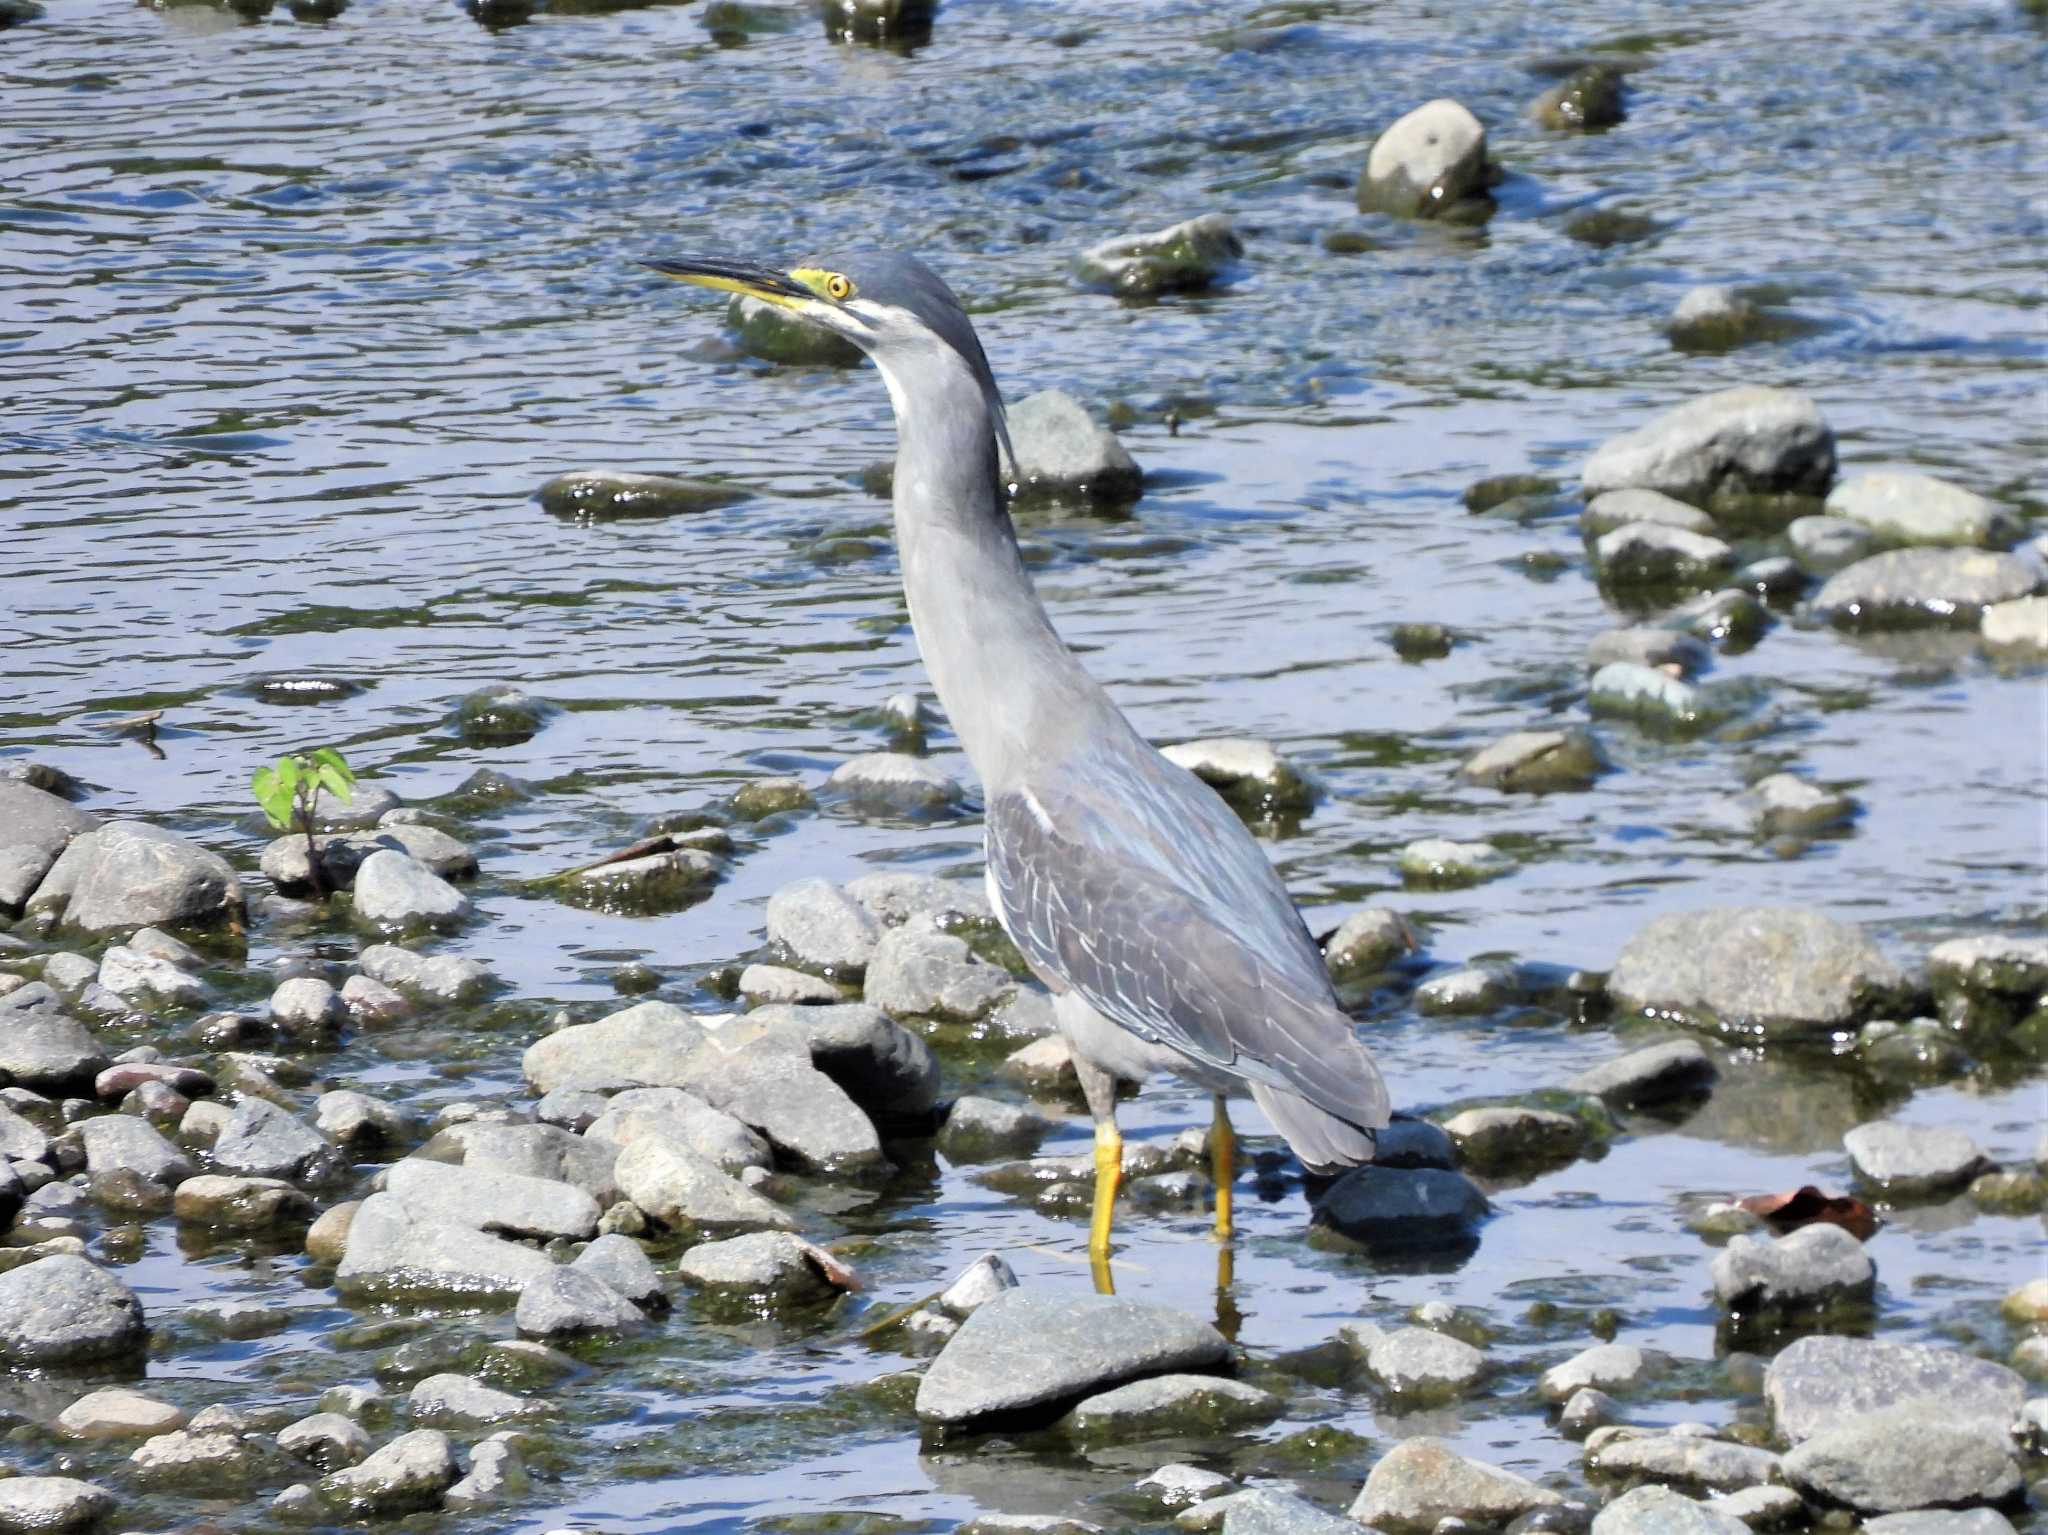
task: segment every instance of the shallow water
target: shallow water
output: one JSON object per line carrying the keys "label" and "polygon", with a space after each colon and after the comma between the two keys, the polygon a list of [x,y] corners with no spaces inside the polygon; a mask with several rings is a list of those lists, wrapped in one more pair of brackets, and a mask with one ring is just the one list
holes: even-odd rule
{"label": "shallow water", "polygon": [[[1054,619],[1153,738],[1261,734],[1316,773],[1323,798],[1270,847],[1318,931],[1370,898],[1416,913],[1442,963],[1490,955],[1601,969],[1651,915],[1722,902],[1807,904],[1870,925],[1907,958],[1953,930],[2042,921],[2044,690],[1939,640],[1856,641],[1782,620],[1712,675],[1756,689],[1743,728],[1676,745],[1602,726],[1620,771],[1583,796],[1505,797],[1456,785],[1455,764],[1508,729],[1583,714],[1582,647],[1612,622],[1568,515],[1528,525],[1466,515],[1458,495],[1480,476],[1534,468],[1570,481],[1589,447],[1672,403],[1740,381],[1806,388],[1837,428],[1845,470],[1923,465],[2030,510],[2043,499],[2039,28],[2006,5],[1737,5],[1703,26],[1682,6],[958,4],[912,53],[827,44],[813,16],[727,49],[682,5],[484,28],[457,7],[356,3],[334,20],[49,0],[45,20],[0,35],[0,751],[58,765],[93,786],[90,808],[165,820],[254,868],[248,773],[281,751],[328,743],[410,801],[434,801],[486,766],[540,791],[462,822],[484,861],[476,921],[451,942],[509,983],[503,1022],[353,1041],[327,1074],[426,1103],[518,1092],[518,1051],[558,1005],[596,1017],[620,962],[644,957],[676,1000],[759,941],[762,902],[789,878],[893,867],[977,873],[977,817],[878,824],[836,806],[750,842],[708,902],[661,919],[582,912],[520,889],[769,770],[809,776],[885,742],[862,713],[922,680],[887,546],[887,508],[855,483],[894,443],[876,379],[734,359],[711,301],[640,272],[635,256],[696,247],[793,258],[887,239],[926,253],[967,296],[1010,397],[1053,385],[1136,413],[1124,437],[1152,478],[1132,520],[1027,519]],[[1233,1294],[1242,1342],[1266,1358],[1439,1296],[1492,1318],[1513,1371],[1476,1409],[1428,1425],[1493,1462],[1574,1482],[1578,1458],[1523,1387],[1586,1340],[1583,1311],[1615,1307],[1626,1339],[1711,1359],[1710,1249],[1682,1229],[1679,1197],[1844,1181],[1841,1131],[1900,1102],[1836,1070],[1731,1057],[1720,1093],[1695,1120],[1503,1193],[1478,1254],[1452,1272],[1405,1274],[1304,1248],[1300,1194],[1246,1206]],[[550,1393],[594,1429],[506,1529],[733,1527],[834,1502],[948,1523],[979,1509],[1088,1512],[1162,1457],[923,1455],[902,1416],[817,1408],[822,1392],[902,1363],[850,1340],[852,1317],[736,1333],[690,1319]],[[130,1274],[155,1312],[232,1291],[303,1308],[276,1338],[176,1347],[151,1367],[196,1394],[295,1405],[371,1357],[325,1347],[354,1317],[299,1277],[300,1260],[185,1259],[164,1223]],[[987,1246],[1008,1249],[1026,1277],[1080,1285],[1079,1232],[937,1165],[823,1234],[874,1231],[870,1303],[916,1298]],[[2040,1223],[1972,1213],[1899,1220],[1875,1240],[1887,1334],[1999,1337],[1985,1304],[2040,1269]],[[1456,95],[1488,122],[1508,177],[1484,232],[1405,228],[1354,213],[1350,185],[1379,126],[1430,96]],[[1554,1084],[1620,1048],[1608,1027],[1420,1019],[1392,994],[1364,1022],[1404,1106]],[[1213,297],[1129,307],[1073,287],[1067,263],[1086,242],[1219,208],[1248,242],[1243,279]],[[583,525],[545,516],[529,497],[548,475],[585,464],[730,476],[761,493],[737,508],[669,521]],[[1639,59],[1625,126],[1599,136],[1549,136],[1522,119],[1542,55],[1623,44]],[[1775,285],[1804,335],[1718,357],[1676,352],[1658,329],[1680,293],[1698,281]],[[1854,830],[1783,856],[1718,811],[1723,797],[1781,765],[1858,795]],[[2044,1114],[2039,1074],[1923,1091],[1898,1112],[1966,1126],[1995,1158],[2024,1159]],[[1124,1290],[1208,1314],[1218,1304],[1199,1220],[1131,1219]],[[1513,876],[1466,892],[1403,891],[1392,855],[1424,834],[1492,838],[1524,860]],[[1275,1431],[1200,1450],[1222,1467],[1300,1475],[1260,1447],[1320,1417],[1384,1445],[1415,1424],[1377,1419],[1369,1393],[1307,1387]],[[473,748],[449,724],[459,696],[513,681],[563,708],[528,744]],[[1596,249],[1564,231],[1588,207],[1647,214],[1648,239]],[[1401,662],[1387,632],[1408,618],[1448,623],[1464,641],[1443,661]],[[1126,1111],[1138,1136],[1201,1122],[1205,1105],[1163,1085]],[[354,696],[310,706],[267,702],[258,682],[307,674],[355,683]],[[1712,1384],[1641,1414],[1728,1421],[1734,1399]],[[159,755],[95,725],[160,707]],[[1375,1452],[1362,1449],[1312,1486],[1345,1501]],[[312,941],[275,929],[254,935],[258,965]],[[1571,1310],[1549,1329],[1519,1320],[1537,1299]],[[865,556],[819,551],[844,533],[879,540]],[[1331,232],[1365,235],[1374,249],[1329,255]]]}

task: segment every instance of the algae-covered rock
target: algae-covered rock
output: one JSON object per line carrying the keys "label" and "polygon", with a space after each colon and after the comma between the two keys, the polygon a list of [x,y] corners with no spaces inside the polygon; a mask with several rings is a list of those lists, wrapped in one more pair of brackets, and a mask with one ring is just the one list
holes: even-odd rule
{"label": "algae-covered rock", "polygon": [[1623,77],[1617,68],[1595,64],[1585,67],[1545,90],[1531,106],[1531,116],[1544,128],[1560,131],[1591,131],[1613,126],[1624,120]]}
{"label": "algae-covered rock", "polygon": [[1080,257],[1075,267],[1081,283],[1129,298],[1151,298],[1173,293],[1205,290],[1227,279],[1245,249],[1227,216],[1213,212],[1150,233],[1113,238],[1093,246]]}
{"label": "algae-covered rock", "polygon": [[565,472],[547,481],[537,494],[543,508],[552,515],[602,521],[664,517],[700,512],[732,505],[750,498],[750,490],[722,482],[659,474],[587,469]]}
{"label": "algae-covered rock", "polygon": [[2040,579],[2033,567],[2012,554],[1975,549],[1926,547],[1890,550],[1862,559],[1831,576],[1811,601],[1815,616],[1847,629],[1939,625],[1978,626],[1987,607],[2025,597],[2034,591]]}
{"label": "algae-covered rock", "polygon": [[1486,129],[1468,109],[1452,99],[1438,98],[1412,110],[1387,128],[1375,142],[1357,186],[1356,199],[1360,211],[1378,211],[1401,217],[1438,218],[1468,198],[1485,192],[1494,175],[1487,159]]}
{"label": "algae-covered rock", "polygon": [[1079,402],[1063,391],[1048,388],[1010,406],[1006,417],[1015,460],[1015,496],[1019,503],[1073,501],[1102,506],[1122,506],[1136,500],[1142,492],[1142,471],[1114,433],[1096,423]]}
{"label": "algae-covered rock", "polygon": [[862,351],[850,341],[776,305],[744,295],[735,295],[728,306],[727,324],[735,333],[737,342],[745,353],[769,362],[791,366],[856,367],[866,360]]}

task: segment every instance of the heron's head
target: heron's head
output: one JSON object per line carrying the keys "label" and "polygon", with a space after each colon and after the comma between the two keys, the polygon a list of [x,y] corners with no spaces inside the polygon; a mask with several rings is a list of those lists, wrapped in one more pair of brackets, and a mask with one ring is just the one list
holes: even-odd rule
{"label": "heron's head", "polygon": [[901,423],[911,408],[946,403],[923,398],[928,391],[953,389],[962,368],[971,377],[990,413],[995,434],[1008,451],[1000,394],[971,320],[949,286],[923,262],[907,254],[885,251],[851,255],[829,264],[781,270],[723,258],[686,256],[655,258],[641,263],[653,271],[704,287],[743,295],[778,307],[848,339],[874,360],[888,384]]}

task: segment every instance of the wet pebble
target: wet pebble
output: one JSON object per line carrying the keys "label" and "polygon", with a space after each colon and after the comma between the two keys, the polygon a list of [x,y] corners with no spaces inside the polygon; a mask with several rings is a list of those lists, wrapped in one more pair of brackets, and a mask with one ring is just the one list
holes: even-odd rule
{"label": "wet pebble", "polygon": [[1736,1235],[1712,1261],[1711,1277],[1717,1299],[1734,1317],[1745,1318],[1771,1314],[1800,1314],[1843,1302],[1867,1300],[1875,1288],[1875,1264],[1858,1240],[1840,1227],[1816,1223],[1777,1239]]}
{"label": "wet pebble", "polygon": [[685,1283],[695,1288],[745,1300],[754,1305],[769,1308],[813,1303],[854,1286],[850,1272],[826,1251],[786,1231],[760,1232],[698,1244],[683,1253],[676,1270]]}
{"label": "wet pebble", "polygon": [[1359,210],[1383,212],[1399,217],[1436,217],[1485,192],[1494,177],[1488,160],[1486,128],[1465,106],[1448,98],[1438,98],[1408,112],[1384,130],[1374,143],[1357,183],[1356,200]]}
{"label": "wet pebble", "polygon": [[281,1178],[304,1184],[324,1182],[341,1171],[345,1162],[337,1148],[307,1123],[264,1097],[247,1097],[236,1105],[213,1145],[212,1157],[216,1167],[225,1173]]}
{"label": "wet pebble", "polygon": [[571,1263],[570,1268],[591,1273],[613,1290],[638,1306],[651,1309],[667,1306],[667,1297],[655,1268],[638,1242],[617,1232],[598,1235]]}
{"label": "wet pebble", "polygon": [[1833,574],[1812,599],[1811,610],[1817,618],[1848,628],[1878,628],[1936,624],[1979,626],[1985,608],[2029,596],[2040,582],[2035,568],[2012,554],[1962,548],[1911,548],[1890,550],[1865,558]]}
{"label": "wet pebble", "polygon": [[1593,545],[1593,557],[1602,581],[1612,586],[1707,586],[1725,577],[1733,567],[1733,547],[1717,537],[1659,523],[1636,522],[1624,525],[1600,536]]}
{"label": "wet pebble", "polygon": [[366,1430],[350,1416],[334,1411],[322,1411],[294,1421],[279,1432],[275,1441],[279,1449],[296,1460],[310,1464],[329,1472],[358,1464],[372,1451],[372,1441]]}
{"label": "wet pebble", "polygon": [[588,518],[595,521],[673,516],[715,509],[747,500],[750,493],[743,487],[712,481],[657,474],[598,469],[569,471],[547,480],[536,494],[544,510],[555,516]]}
{"label": "wet pebble", "polygon": [[178,1184],[173,1201],[174,1214],[181,1223],[223,1230],[264,1231],[303,1221],[310,1221],[315,1210],[309,1196],[284,1179],[206,1174],[189,1178]]}
{"label": "wet pebble", "polygon": [[1833,478],[1836,460],[1834,435],[1812,399],[1795,391],[1759,386],[1741,386],[1694,399],[1597,448],[1580,476],[1589,497],[1617,488],[1647,487],[1684,500],[1700,501],[1719,492],[1824,494]]}
{"label": "wet pebble", "polygon": [[1625,719],[1651,730],[1688,733],[1716,723],[1721,716],[1705,690],[1664,671],[1630,662],[1615,662],[1601,668],[1590,680],[1587,699],[1588,711],[1596,717]]}
{"label": "wet pebble", "polygon": [[1980,635],[1984,647],[1995,655],[2019,659],[2039,659],[2048,656],[2048,596],[2031,596],[1990,603],[1984,609],[1980,623]]}
{"label": "wet pebble", "polygon": [[1076,1439],[1095,1442],[1221,1432],[1278,1417],[1286,1405],[1275,1394],[1232,1380],[1209,1375],[1167,1374],[1129,1383],[1083,1399],[1059,1423]]}
{"label": "wet pebble", "polygon": [[1747,1535],[1747,1524],[1709,1504],[1698,1502],[1666,1487],[1651,1485],[1635,1488],[1605,1507],[1593,1520],[1592,1535]]}
{"label": "wet pebble", "polygon": [[1855,523],[1886,544],[1969,546],[2000,549],[2012,544],[2020,529],[2012,515],[1994,501],[1945,480],[1916,472],[1878,471],[1847,478],[1827,495],[1825,513]]}
{"label": "wet pebble", "polygon": [[937,1141],[937,1148],[949,1161],[957,1164],[1029,1155],[1055,1125],[1051,1119],[1031,1109],[971,1094],[954,1101]]}
{"label": "wet pebble", "polygon": [[1629,1482],[1651,1481],[1702,1492],[1726,1492],[1769,1484],[1779,1478],[1780,1456],[1762,1449],[1696,1434],[1647,1434],[1611,1439],[1587,1454],[1587,1470],[1600,1476]]}
{"label": "wet pebble", "polygon": [[186,1414],[175,1406],[127,1388],[112,1387],[93,1391],[77,1399],[56,1417],[53,1427],[68,1438],[86,1440],[148,1437],[177,1430],[186,1424]]}
{"label": "wet pebble", "polygon": [[894,1016],[973,1021],[985,1016],[1013,993],[1017,982],[1008,972],[978,957],[964,939],[939,929],[931,917],[920,915],[885,933],[876,946],[866,971],[863,997],[868,1004]]}
{"label": "wet pebble", "polygon": [[1717,1080],[1719,1072],[1705,1050],[1695,1040],[1676,1039],[1638,1049],[1572,1077],[1566,1085],[1573,1091],[1595,1095],[1615,1108],[1639,1108],[1705,1096]]}
{"label": "wet pebble", "polygon": [[982,1255],[967,1266],[938,1297],[936,1305],[948,1316],[962,1321],[986,1303],[1004,1292],[1018,1288],[1019,1282],[1014,1271],[1000,1253],[989,1252]]}
{"label": "wet pebble", "polygon": [[545,1339],[638,1331],[644,1320],[642,1312],[630,1299],[611,1287],[593,1267],[551,1266],[528,1282],[520,1291],[513,1323],[522,1338]]}
{"label": "wet pebble", "polygon": [[416,1124],[413,1114],[402,1107],[354,1090],[333,1090],[321,1095],[315,1105],[315,1130],[338,1145],[351,1148],[382,1147],[400,1144],[415,1132]]}
{"label": "wet pebble", "polygon": [[2048,938],[2014,934],[1985,934],[1948,940],[1936,946],[1928,955],[1929,976],[1937,992],[1950,991],[2029,1000],[2048,991]]}
{"label": "wet pebble", "polygon": [[556,1410],[553,1404],[544,1400],[524,1397],[491,1387],[469,1376],[453,1373],[439,1373],[418,1381],[408,1395],[408,1410],[415,1424],[472,1426],[551,1416]]}
{"label": "wet pebble", "polygon": [[1465,1520],[1481,1528],[1496,1527],[1536,1509],[1563,1503],[1562,1496],[1520,1476],[1459,1454],[1440,1438],[1424,1436],[1402,1440],[1378,1460],[1349,1511],[1351,1519],[1391,1535],[1431,1535],[1446,1520]]}
{"label": "wet pebble", "polygon": [[1510,792],[1542,793],[1586,789],[1611,766],[1589,732],[1573,728],[1558,730],[1546,729],[1513,732],[1476,753],[1459,768],[1460,775],[1466,782]]}
{"label": "wet pebble", "polygon": [[437,1002],[450,1003],[474,1000],[490,987],[489,973],[479,961],[453,956],[424,957],[391,943],[366,946],[356,961],[365,975],[398,991]]}
{"label": "wet pebble", "polygon": [[1504,965],[1474,965],[1457,968],[1432,977],[1416,989],[1414,1002],[1419,1012],[1432,1016],[1459,1016],[1490,1012],[1517,1000],[1521,995],[1521,984],[1512,968]]}
{"label": "wet pebble", "polygon": [[844,993],[833,982],[806,972],[783,967],[756,963],[747,965],[741,972],[738,983],[739,993],[748,1006],[830,1004],[842,1000]]}
{"label": "wet pebble", "polygon": [[1325,959],[1332,976],[1340,980],[1359,979],[1381,973],[1397,960],[1418,950],[1419,944],[1406,919],[1394,911],[1371,907],[1347,917],[1329,937],[1325,946]]}
{"label": "wet pebble", "polygon": [[139,1006],[202,1007],[210,999],[212,989],[202,980],[159,955],[139,951],[130,946],[117,944],[109,948],[102,957],[98,974],[99,984],[116,995]]}
{"label": "wet pebble", "polygon": [[1079,402],[1063,391],[1049,388],[1027,397],[1008,408],[1008,425],[1015,456],[1015,493],[1018,501],[1073,501],[1108,506],[1125,505],[1137,499],[1143,490],[1141,469],[1113,432],[1097,424]]}
{"label": "wet pebble", "polygon": [[0,1531],[60,1535],[64,1532],[85,1531],[97,1525],[114,1511],[117,1501],[112,1493],[92,1483],[66,1476],[0,1476]]}
{"label": "wet pebble", "polygon": [[844,795],[857,808],[871,811],[934,814],[957,806],[964,796],[960,784],[935,765],[925,759],[901,753],[871,753],[848,760],[831,773],[828,786]]}
{"label": "wet pebble", "polygon": [[120,1279],[82,1257],[59,1253],[0,1273],[0,1365],[48,1369],[135,1358],[143,1351],[147,1337],[143,1308],[135,1293]]}
{"label": "wet pebble", "polygon": [[1984,1154],[1968,1134],[1955,1128],[1879,1121],[1856,1126],[1842,1138],[1858,1177],[1878,1191],[1896,1197],[1931,1197],[1964,1185],[1986,1164]]}
{"label": "wet pebble", "polygon": [[1550,1403],[1566,1403],[1581,1389],[1591,1388],[1607,1393],[1629,1393],[1665,1375],[1669,1363],[1658,1355],[1635,1346],[1617,1343],[1603,1343],[1586,1349],[1574,1357],[1545,1371],[1539,1380],[1538,1391]]}
{"label": "wet pebble", "polygon": [[1455,1249],[1475,1239],[1476,1230],[1488,1212],[1487,1202],[1477,1187],[1459,1173],[1433,1168],[1407,1169],[1369,1164],[1344,1174],[1324,1194],[1313,1215],[1314,1226],[1368,1251],[1397,1252],[1436,1249]]}
{"label": "wet pebble", "polygon": [[1622,73],[1612,66],[1589,65],[1546,89],[1534,102],[1529,112],[1538,124],[1554,131],[1591,131],[1613,126],[1624,120]]}
{"label": "wet pebble", "polygon": [[440,1297],[509,1299],[556,1265],[535,1249],[484,1232],[466,1224],[423,1217],[392,1194],[379,1193],[362,1202],[349,1217],[333,1284],[345,1296],[399,1301]]}
{"label": "wet pebble", "polygon": [[1575,1116],[1553,1110],[1516,1106],[1468,1108],[1443,1122],[1443,1128],[1457,1145],[1460,1164],[1480,1172],[1503,1173],[1553,1166],[1577,1156],[1586,1145],[1587,1127]]}
{"label": "wet pebble", "polygon": [[1589,500],[1578,521],[1583,536],[1593,540],[1631,525],[1650,525],[1674,528],[1693,534],[1711,536],[1717,532],[1717,524],[1711,515],[1690,504],[1654,490],[1639,488],[1624,488],[1605,492]]}
{"label": "wet pebble", "polygon": [[1683,350],[1704,352],[1729,350],[1755,337],[1761,317],[1755,305],[1739,291],[1721,284],[1695,286],[1682,295],[1665,328],[1673,345]]}
{"label": "wet pebble", "polygon": [[1246,737],[1220,737],[1171,744],[1161,748],[1163,755],[1242,807],[1262,812],[1304,810],[1313,802],[1313,789],[1299,769],[1267,741]]}
{"label": "wet pebble", "polygon": [[621,1193],[650,1218],[670,1228],[714,1230],[793,1230],[795,1222],[788,1212],[735,1180],[717,1165],[688,1146],[660,1134],[637,1137],[618,1157],[616,1175]]}
{"label": "wet pebble", "polygon": [[733,791],[728,802],[735,816],[745,821],[757,821],[772,815],[791,813],[813,808],[816,800],[800,779],[787,776],[772,776],[750,782]]}
{"label": "wet pebble", "polygon": [[1184,1463],[1171,1463],[1154,1470],[1135,1484],[1136,1490],[1168,1508],[1186,1507],[1233,1492],[1238,1485],[1228,1476],[1196,1465]]}
{"label": "wet pebble", "polygon": [[591,1142],[608,1143],[623,1149],[646,1134],[666,1138],[708,1160],[728,1175],[736,1176],[746,1169],[772,1167],[772,1155],[767,1140],[753,1129],[680,1088],[630,1089],[617,1095],[587,1129],[585,1138]]}
{"label": "wet pebble", "polygon": [[1425,1326],[1404,1326],[1390,1330],[1362,1327],[1344,1329],[1344,1337],[1353,1349],[1362,1352],[1366,1368],[1385,1391],[1397,1397],[1429,1401],[1452,1399],[1467,1392],[1488,1374],[1488,1363],[1482,1351],[1461,1339]]}
{"label": "wet pebble", "polygon": [[1805,836],[1852,821],[1859,806],[1851,795],[1823,788],[1791,773],[1775,773],[1763,778],[1736,797],[1737,806],[1761,834],[1775,836]]}
{"label": "wet pebble", "polygon": [[352,1514],[385,1517],[440,1507],[443,1493],[460,1479],[460,1469],[448,1436],[437,1430],[423,1429],[401,1434],[354,1466],[332,1472],[318,1483],[318,1496],[329,1505]]}
{"label": "wet pebble", "polygon": [[1441,838],[1427,838],[1408,843],[1398,854],[1397,863],[1405,881],[1413,884],[1439,888],[1456,888],[1480,883],[1514,871],[1516,859],[1485,842],[1458,842]]}
{"label": "wet pebble", "polygon": [[1559,1421],[1559,1431],[1569,1438],[1583,1438],[1599,1428],[1622,1421],[1621,1403],[1607,1393],[1591,1386],[1581,1386],[1564,1402]]}

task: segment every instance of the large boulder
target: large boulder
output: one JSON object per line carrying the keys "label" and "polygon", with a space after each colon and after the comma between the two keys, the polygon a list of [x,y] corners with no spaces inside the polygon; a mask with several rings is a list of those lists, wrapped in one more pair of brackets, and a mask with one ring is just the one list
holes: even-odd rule
{"label": "large boulder", "polygon": [[90,832],[99,825],[97,818],[75,808],[57,796],[25,783],[0,780],[0,917],[17,918],[45,876],[74,838]]}
{"label": "large boulder", "polygon": [[237,875],[225,859],[173,833],[140,822],[118,821],[76,835],[50,868],[28,904],[33,911],[50,913],[65,931],[86,935],[130,932],[143,926],[238,927],[246,911]]}
{"label": "large boulder", "polygon": [[1854,1025],[1896,1006],[1910,989],[1904,972],[1857,929],[1801,907],[1736,907],[1677,913],[1656,918],[1626,944],[1609,977],[1608,990],[1618,1007],[1700,1027],[1764,1039],[1822,1035]]}
{"label": "large boulder", "polygon": [[146,1344],[147,1330],[142,1304],[126,1283],[81,1257],[58,1253],[0,1274],[0,1367],[24,1369],[61,1368],[140,1356]]}
{"label": "large boulder", "polygon": [[1580,477],[1587,497],[1632,486],[1657,490],[1683,500],[1699,502],[1723,492],[1825,494],[1834,476],[1836,463],[1834,435],[1811,398],[1794,391],[1757,386],[1744,386],[1712,393],[1671,410],[1643,426],[1603,444],[1589,459]]}

